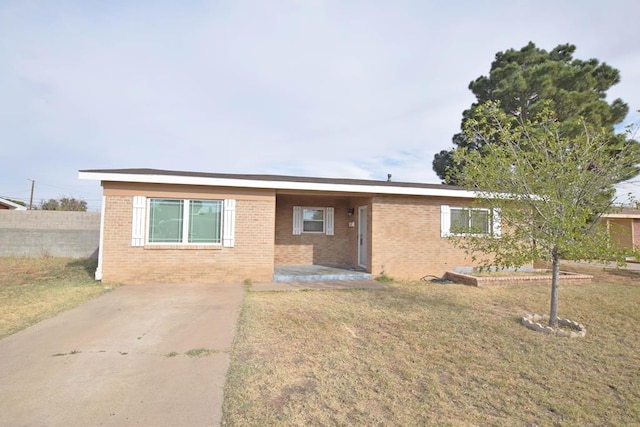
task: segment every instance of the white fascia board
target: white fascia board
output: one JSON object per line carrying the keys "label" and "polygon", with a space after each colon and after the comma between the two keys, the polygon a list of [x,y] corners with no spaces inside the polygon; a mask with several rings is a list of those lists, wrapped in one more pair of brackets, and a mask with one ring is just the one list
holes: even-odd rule
{"label": "white fascia board", "polygon": [[277,181],[223,178],[182,176],[174,175],[154,175],[126,174],[95,172],[79,172],[79,179],[90,180],[126,182],[171,184],[211,186],[248,188],[257,188],[289,190],[326,191],[336,192],[365,193],[432,196],[462,198],[478,198],[478,193],[472,191],[431,188],[391,186],[361,185],[354,184],[324,183],[289,181]]}
{"label": "white fascia board", "polygon": [[11,207],[15,209],[13,210],[27,210],[27,208],[26,207],[3,198],[0,198],[0,202],[3,204]]}
{"label": "white fascia board", "polygon": [[636,219],[640,218],[640,213],[636,214],[630,213],[624,214],[626,213],[607,213],[609,214],[604,214],[600,217],[602,218],[615,219]]}

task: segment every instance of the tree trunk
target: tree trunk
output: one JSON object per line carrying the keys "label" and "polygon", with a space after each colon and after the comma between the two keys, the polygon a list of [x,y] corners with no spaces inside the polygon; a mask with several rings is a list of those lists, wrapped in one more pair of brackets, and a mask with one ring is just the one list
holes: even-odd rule
{"label": "tree trunk", "polygon": [[557,327],[558,321],[557,313],[558,309],[558,295],[559,273],[559,268],[560,262],[557,247],[552,250],[553,263],[552,266],[552,275],[551,298],[550,315],[549,322],[549,326],[553,327],[553,328]]}

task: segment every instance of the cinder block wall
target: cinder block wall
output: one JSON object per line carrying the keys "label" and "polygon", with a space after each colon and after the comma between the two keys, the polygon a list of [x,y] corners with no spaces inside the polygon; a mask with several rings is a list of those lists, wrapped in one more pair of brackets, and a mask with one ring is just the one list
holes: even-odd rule
{"label": "cinder block wall", "polygon": [[29,210],[25,211],[11,210],[0,210],[0,256],[16,256],[37,257],[44,256],[82,258],[96,256],[99,244],[100,224],[100,212],[77,212]]}
{"label": "cinder block wall", "polygon": [[464,251],[456,247],[446,238],[441,238],[441,204],[456,207],[470,206],[472,203],[459,199],[434,197],[430,198],[410,196],[385,197],[374,197],[371,210],[372,244],[372,274],[377,275],[383,273],[396,279],[406,279],[415,280],[427,275],[441,276],[447,271],[451,271],[458,266],[473,266],[471,259],[465,255]]}
{"label": "cinder block wall", "polygon": [[[139,191],[134,189],[128,190],[106,191],[105,226],[102,259],[102,280],[106,282],[137,283],[221,283],[239,282],[248,279],[255,281],[271,281],[273,276],[273,251],[275,211],[275,195],[236,195],[230,194],[208,195],[202,191],[189,193],[182,190],[180,194],[148,187]],[[119,195],[115,193],[127,193],[158,197],[211,198],[232,198],[236,200],[235,244],[233,248],[202,245],[192,246],[168,245],[147,245],[140,247],[131,247],[131,236],[133,196],[128,194]]]}

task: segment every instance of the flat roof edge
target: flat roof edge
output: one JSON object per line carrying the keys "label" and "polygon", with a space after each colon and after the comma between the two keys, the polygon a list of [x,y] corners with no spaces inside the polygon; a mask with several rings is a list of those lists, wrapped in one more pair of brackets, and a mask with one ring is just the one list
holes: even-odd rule
{"label": "flat roof edge", "polygon": [[374,181],[365,184],[353,179],[354,183],[332,182],[328,179],[319,182],[300,180],[286,180],[279,176],[277,180],[269,180],[268,176],[258,179],[235,177],[195,176],[186,176],[175,174],[168,175],[164,174],[155,174],[151,172],[147,174],[81,170],[78,175],[78,179],[120,182],[190,185],[217,186],[247,188],[262,188],[266,189],[322,191],[408,195],[418,195],[463,198],[477,198],[477,193],[471,191],[444,186],[440,189],[435,183],[428,186],[412,186],[407,183],[395,186],[391,183],[382,182],[377,186]]}

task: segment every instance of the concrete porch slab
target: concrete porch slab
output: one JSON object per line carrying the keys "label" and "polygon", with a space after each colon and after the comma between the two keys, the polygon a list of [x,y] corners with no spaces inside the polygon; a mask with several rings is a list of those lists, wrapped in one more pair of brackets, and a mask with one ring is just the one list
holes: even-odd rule
{"label": "concrete porch slab", "polygon": [[288,291],[311,290],[325,290],[348,289],[383,289],[387,287],[373,280],[328,280],[326,281],[307,281],[285,282],[278,282],[256,283],[252,284],[251,290],[256,291]]}
{"label": "concrete porch slab", "polygon": [[273,282],[313,282],[336,281],[346,281],[361,280],[370,281],[372,278],[371,274],[356,268],[351,269],[331,266],[319,265],[280,265],[275,267]]}

